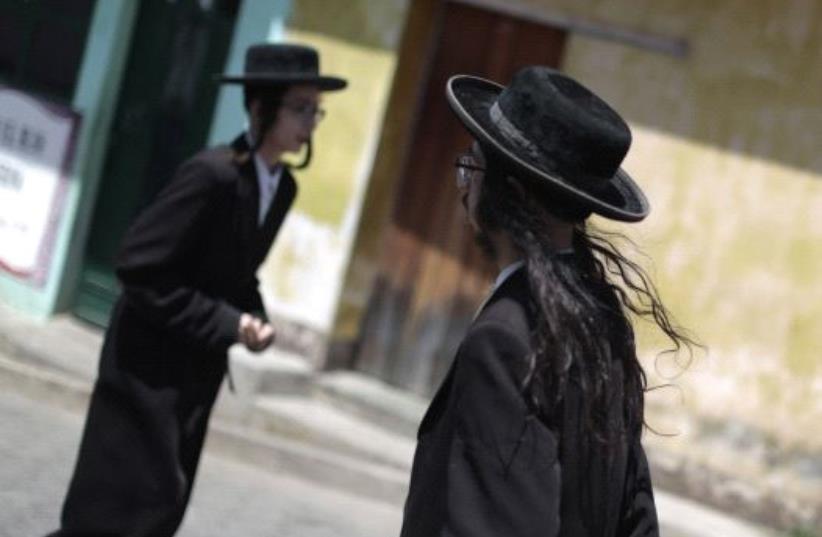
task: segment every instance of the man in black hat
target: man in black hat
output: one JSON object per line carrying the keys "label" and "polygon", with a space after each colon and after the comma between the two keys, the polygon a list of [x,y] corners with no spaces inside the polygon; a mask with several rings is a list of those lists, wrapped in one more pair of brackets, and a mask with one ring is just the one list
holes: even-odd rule
{"label": "man in black hat", "polygon": [[266,349],[275,335],[267,322],[255,272],[265,257],[295,197],[297,186],[281,155],[308,147],[303,168],[311,157],[310,137],[322,114],[318,101],[320,92],[344,88],[346,80],[320,75],[317,51],[301,45],[261,44],[247,50],[244,75],[222,76],[222,82],[242,84],[250,127],[230,144],[202,151],[184,163],[155,201],[135,221],[124,238],[115,268],[123,288],[107,331],[75,471],[64,504],[58,536],[173,536],[182,519],[190,496],[213,403],[227,369],[227,349],[237,341],[253,351]]}
{"label": "man in black hat", "polygon": [[648,466],[641,442],[645,377],[637,357],[629,313],[650,318],[678,348],[693,343],[672,324],[648,277],[612,243],[592,231],[586,221],[593,212],[613,220],[639,221],[650,212],[645,196],[620,166],[632,139],[627,125],[606,103],[573,79],[546,67],[528,67],[518,72],[508,88],[474,76],[452,76],[447,85],[448,103],[475,140],[470,149],[457,160],[457,183],[470,226],[500,271],[489,297],[478,312],[458,350],[453,364],[420,425],[401,537],[486,537],[563,536],[576,537],[655,536],[659,533]]}

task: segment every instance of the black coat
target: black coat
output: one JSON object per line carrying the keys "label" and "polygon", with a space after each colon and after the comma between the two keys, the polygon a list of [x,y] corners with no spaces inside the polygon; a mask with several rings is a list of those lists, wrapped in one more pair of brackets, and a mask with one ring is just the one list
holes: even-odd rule
{"label": "black coat", "polygon": [[142,325],[157,337],[149,338],[154,346],[151,350],[162,355],[176,355],[176,350],[196,350],[222,357],[236,338],[240,314],[244,311],[264,315],[256,273],[265,257],[296,194],[296,184],[287,169],[283,171],[278,189],[263,225],[258,227],[259,188],[253,158],[244,156],[248,149],[244,136],[239,136],[230,147],[224,146],[202,152],[183,164],[174,179],[153,204],[143,212],[128,231],[118,256],[115,270],[124,288],[123,307],[115,312],[112,324]]}
{"label": "black coat", "polygon": [[184,163],[155,201],[143,211],[125,235],[115,268],[123,288],[107,330],[77,464],[64,506],[61,535],[171,536],[182,518],[189,497],[207,427],[208,418],[224,374],[229,346],[236,341],[241,312],[264,313],[256,273],[296,195],[296,184],[287,169],[283,170],[277,192],[262,226],[258,226],[259,187],[253,158],[249,157],[245,138],[241,135],[233,144],[203,151]]}
{"label": "black coat", "polygon": [[[529,309],[529,292],[525,270],[519,269],[499,287],[470,327],[444,383],[437,392],[421,424],[400,537],[572,537],[659,536],[648,465],[639,438],[633,438],[604,456],[586,448],[579,428],[580,394],[571,387],[565,397],[561,422],[553,425],[530,409],[520,387],[527,371],[526,361],[535,317]],[[621,366],[614,362],[615,382],[621,380]]]}

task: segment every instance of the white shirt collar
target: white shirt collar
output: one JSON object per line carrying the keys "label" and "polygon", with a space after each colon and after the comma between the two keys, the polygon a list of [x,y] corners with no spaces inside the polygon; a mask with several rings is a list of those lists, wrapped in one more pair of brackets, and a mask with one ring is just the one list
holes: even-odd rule
{"label": "white shirt collar", "polygon": [[492,287],[486,295],[486,297],[476,310],[473,317],[474,321],[501,285],[518,269],[524,265],[524,261],[519,260],[503,268],[498,275]]}
{"label": "white shirt collar", "polygon": [[525,264],[523,260],[520,260],[515,262],[508,265],[502,269],[498,275],[494,284],[493,289],[494,290],[498,289],[514,272]]}
{"label": "white shirt collar", "polygon": [[282,166],[278,165],[272,170],[262,157],[260,156],[258,152],[254,152],[254,157],[255,165],[258,177],[258,182],[262,182],[263,179],[278,178],[280,174]]}
{"label": "white shirt collar", "polygon": [[[271,203],[275,196],[280,180],[282,172],[282,166],[277,166],[272,172],[267,164],[258,152],[254,152],[254,161],[259,191],[259,202],[258,225],[262,225],[264,221]],[[246,131],[246,137],[250,144],[253,144],[250,134]]]}
{"label": "white shirt collar", "polygon": [[[524,260],[518,260],[506,266],[499,272],[492,289],[495,290],[499,288],[513,273],[525,264]],[[557,254],[565,255],[572,254],[574,252],[573,248],[566,248],[557,251]]]}

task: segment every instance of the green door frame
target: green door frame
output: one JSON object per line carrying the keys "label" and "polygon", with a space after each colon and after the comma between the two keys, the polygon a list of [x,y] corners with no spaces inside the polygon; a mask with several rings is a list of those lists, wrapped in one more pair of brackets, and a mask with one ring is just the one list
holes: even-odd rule
{"label": "green door frame", "polygon": [[0,299],[7,304],[36,318],[44,319],[57,310],[65,308],[68,296],[74,288],[73,279],[78,263],[78,249],[74,247],[85,233],[91,207],[89,201],[94,199],[102,158],[115,100],[118,92],[136,10],[134,0],[107,0],[96,2],[71,103],[72,108],[82,116],[64,208],[61,214],[46,283],[40,289],[0,272]]}
{"label": "green door frame", "polygon": [[[0,273],[0,301],[34,318],[44,320],[56,312],[70,309],[75,301],[85,257],[85,249],[99,188],[110,133],[140,4],[133,0],[104,0],[96,3],[71,106],[82,116],[64,209],[61,215],[47,281],[43,288],[35,288],[7,274]],[[281,40],[283,33],[284,23],[291,10],[292,0],[242,0],[225,70],[236,73],[242,69],[245,48],[253,42]],[[225,140],[243,128],[242,106],[238,88],[226,86],[221,88],[209,135],[209,145]]]}
{"label": "green door frame", "polygon": [[114,258],[123,233],[140,208],[150,201],[168,180],[181,162],[206,144],[218,88],[212,78],[224,65],[234,29],[237,6],[228,0],[214,2],[207,10],[199,0],[178,0],[172,3],[162,0],[146,0],[140,4],[126,71],[111,130],[100,187],[85,248],[83,264],[73,310],[76,315],[95,324],[105,325],[120,289],[113,271]]}

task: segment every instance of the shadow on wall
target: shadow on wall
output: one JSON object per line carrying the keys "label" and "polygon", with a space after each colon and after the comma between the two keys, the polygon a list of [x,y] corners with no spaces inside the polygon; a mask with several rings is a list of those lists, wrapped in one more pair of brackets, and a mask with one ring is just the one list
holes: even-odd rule
{"label": "shadow on wall", "polygon": [[[818,2],[794,2],[787,5],[778,0],[757,3],[723,2],[697,7],[685,2],[672,2],[648,12],[635,13],[632,22],[609,11],[607,6],[583,7],[586,3],[567,5],[563,11],[587,13],[586,18],[623,21],[625,27],[666,28],[665,33],[686,39],[690,53],[683,59],[621,44],[571,33],[570,46],[562,63],[568,70],[616,104],[630,122],[706,145],[744,154],[822,175],[822,153],[817,151],[818,141],[808,133],[822,133],[822,93],[812,89],[822,87],[822,23],[822,5]],[[395,50],[411,0],[352,0],[344,2],[301,0],[295,3],[287,25],[292,29],[324,35],[366,47]],[[626,11],[636,11],[636,6],[622,6]],[[557,1],[557,7],[571,2]]]}
{"label": "shadow on wall", "polygon": [[817,150],[822,132],[822,93],[814,89],[822,86],[822,17],[822,2],[781,2],[769,0],[760,3],[720,2],[694,9],[676,1],[639,18],[647,26],[676,26],[669,33],[686,38],[690,53],[684,58],[675,58],[651,51],[588,38],[573,39],[564,63],[572,73],[596,89],[610,102],[618,103],[620,111],[631,123],[704,145],[822,175],[822,154]]}

